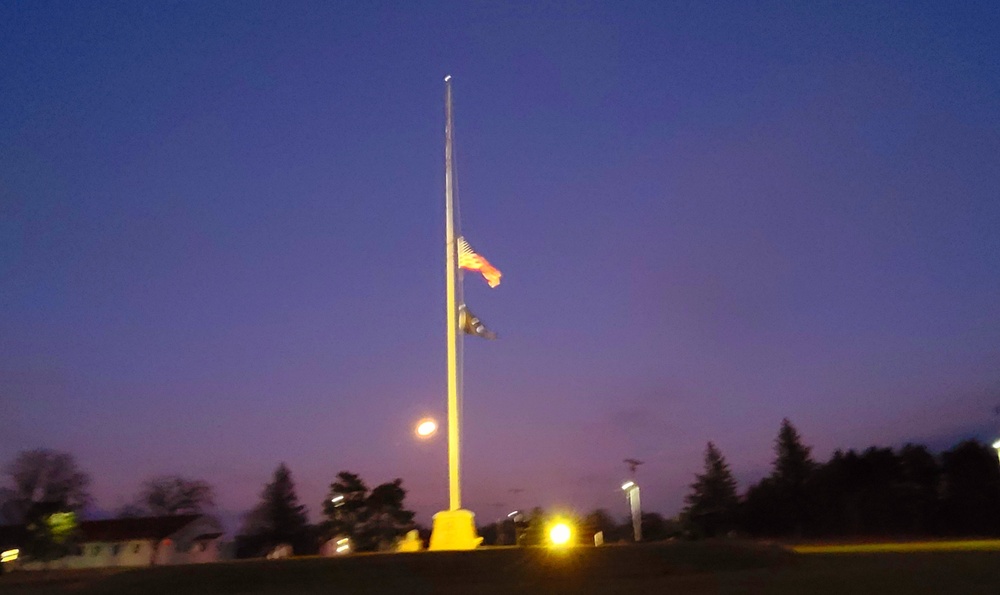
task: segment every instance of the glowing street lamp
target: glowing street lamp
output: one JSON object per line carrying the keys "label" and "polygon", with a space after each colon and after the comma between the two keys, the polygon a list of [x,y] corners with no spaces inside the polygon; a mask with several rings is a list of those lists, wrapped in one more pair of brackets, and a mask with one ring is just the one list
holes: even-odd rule
{"label": "glowing street lamp", "polygon": [[998,455],[998,459],[1000,459],[1000,439],[999,439],[993,443],[992,446],[997,452]]}
{"label": "glowing street lamp", "polygon": [[552,545],[556,547],[562,547],[568,545],[572,536],[572,530],[568,524],[564,522],[558,522],[549,528],[549,538]]}
{"label": "glowing street lamp", "polygon": [[426,418],[419,421],[415,429],[415,432],[418,437],[422,439],[428,438],[434,435],[438,428],[437,422],[431,418]]}

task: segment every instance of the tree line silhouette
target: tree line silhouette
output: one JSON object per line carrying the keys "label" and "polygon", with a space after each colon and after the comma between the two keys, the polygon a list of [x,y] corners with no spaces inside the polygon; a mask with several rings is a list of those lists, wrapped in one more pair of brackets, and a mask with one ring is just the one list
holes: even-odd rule
{"label": "tree line silhouette", "polygon": [[775,442],[775,454],[770,475],[750,486],[740,498],[730,469],[718,449],[710,442],[706,450],[704,472],[697,475],[679,519],[681,530],[689,535],[711,537],[737,532],[756,537],[802,539],[808,538],[1000,536],[1000,465],[995,449],[975,440],[964,440],[936,456],[924,445],[908,444],[899,449],[872,446],[862,451],[836,450],[827,462],[818,464],[790,421],[784,419]]}
{"label": "tree line silhouette", "polygon": [[[644,540],[738,536],[791,540],[828,539],[1000,536],[1000,464],[996,450],[976,440],[964,440],[937,455],[921,444],[907,444],[899,449],[872,446],[862,450],[836,450],[827,462],[817,462],[788,418],[784,419],[777,434],[771,473],[741,493],[722,452],[711,442],[707,444],[702,472],[696,474],[680,515],[671,519],[651,511],[641,515]],[[315,553],[324,541],[336,536],[349,536],[356,551],[390,550],[398,537],[418,527],[404,503],[406,493],[399,478],[369,489],[360,477],[345,470],[338,474],[322,504],[323,521],[310,525],[305,507],[299,503],[289,468],[282,462],[264,488],[258,505],[246,515],[236,543],[239,556],[256,556],[279,544],[292,544],[295,553]],[[29,530],[33,550],[45,558],[64,554],[72,540],[74,519],[91,503],[88,475],[78,469],[71,454],[43,449],[22,452],[4,468],[7,485],[0,485],[0,523],[22,525]],[[119,517],[201,513],[214,506],[213,490],[207,482],[175,476],[163,476],[146,480],[134,500],[117,512]],[[479,528],[487,544],[543,544],[547,514],[537,507],[518,520],[508,519]],[[579,517],[581,543],[600,530],[606,542],[631,541],[632,528],[629,519],[616,520],[603,509]]]}

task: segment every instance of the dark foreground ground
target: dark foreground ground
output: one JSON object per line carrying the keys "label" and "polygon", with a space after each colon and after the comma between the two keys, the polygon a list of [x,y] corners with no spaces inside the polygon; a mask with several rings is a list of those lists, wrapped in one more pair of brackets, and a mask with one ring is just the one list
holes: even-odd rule
{"label": "dark foreground ground", "polygon": [[664,593],[677,594],[742,593],[807,594],[1000,594],[1000,551],[954,551],[830,554],[796,554],[777,547],[728,543],[674,543],[665,545],[590,547],[558,552],[532,548],[485,549],[471,552],[365,555],[333,559],[309,558],[278,561],[254,561],[130,570],[63,571],[44,573],[13,573],[0,578],[0,594],[19,593],[72,595],[177,594],[427,594],[574,593],[585,594]]}

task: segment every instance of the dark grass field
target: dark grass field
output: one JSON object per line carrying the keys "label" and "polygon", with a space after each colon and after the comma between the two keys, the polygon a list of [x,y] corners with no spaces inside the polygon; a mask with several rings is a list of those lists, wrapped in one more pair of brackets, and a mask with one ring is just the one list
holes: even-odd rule
{"label": "dark grass field", "polygon": [[564,551],[529,548],[482,549],[477,551],[353,556],[333,559],[307,558],[277,561],[252,561],[128,570],[55,571],[46,573],[13,573],[0,578],[0,592],[67,595],[182,594],[437,594],[562,593],[599,594],[652,593],[689,594],[732,593],[817,594],[1000,594],[1000,551],[939,551],[799,554],[774,546],[723,542],[580,548]]}

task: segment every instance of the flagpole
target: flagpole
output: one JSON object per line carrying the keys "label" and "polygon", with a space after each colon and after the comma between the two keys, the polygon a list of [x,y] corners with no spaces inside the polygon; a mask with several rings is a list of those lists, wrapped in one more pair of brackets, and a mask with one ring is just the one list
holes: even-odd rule
{"label": "flagpole", "polygon": [[460,342],[462,338],[459,328],[459,308],[461,299],[458,263],[458,227],[455,214],[453,157],[453,130],[451,75],[445,77],[446,97],[446,147],[445,151],[446,173],[445,179],[446,209],[446,293],[447,329],[448,414],[449,509],[434,514],[429,550],[467,550],[476,548],[483,540],[476,533],[474,514],[468,510],[461,509],[460,482],[460,430],[462,382],[461,377]]}
{"label": "flagpole", "polygon": [[461,509],[460,478],[460,440],[459,415],[460,393],[458,351],[459,332],[458,326],[457,282],[458,278],[454,212],[452,128],[453,129],[451,79],[450,75],[445,78],[446,94],[446,135],[445,158],[446,171],[445,180],[446,210],[446,288],[447,336],[448,410],[448,451],[449,473],[449,510],[454,511]]}

